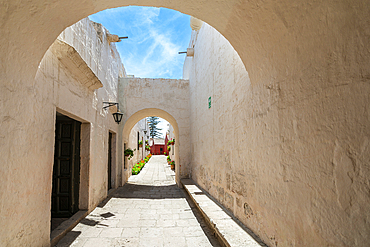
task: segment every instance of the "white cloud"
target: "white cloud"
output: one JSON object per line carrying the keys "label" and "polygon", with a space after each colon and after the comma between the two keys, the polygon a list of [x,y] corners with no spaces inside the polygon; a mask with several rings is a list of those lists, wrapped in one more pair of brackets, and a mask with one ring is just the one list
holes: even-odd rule
{"label": "white cloud", "polygon": [[123,41],[117,45],[123,63],[128,74],[138,77],[148,77],[181,78],[182,72],[182,67],[184,59],[184,55],[178,55],[178,51],[183,50],[187,47],[187,39],[184,44],[182,37],[184,37],[184,30],[190,34],[190,27],[183,26],[188,20],[184,15],[179,12],[165,9],[149,7],[137,7],[133,6],[131,7],[111,9],[99,13],[94,18],[99,22],[103,23],[113,33],[122,36],[129,36],[129,39]]}
{"label": "white cloud", "polygon": [[178,66],[178,51],[182,48],[171,40],[171,34],[167,32],[165,34],[156,28],[148,29],[149,34],[146,40],[150,40],[151,44],[145,50],[145,56],[141,59],[136,56],[131,56],[125,59],[126,68],[129,74],[133,74],[138,77],[147,77],[153,74],[153,72],[157,73],[158,75],[163,76],[171,74],[171,71]]}
{"label": "white cloud", "polygon": [[140,25],[148,25],[153,24],[153,19],[155,19],[159,16],[160,12],[160,8],[156,8],[154,7],[150,8],[142,7],[139,12],[138,15],[140,16],[140,20],[138,20],[138,23],[140,23]]}

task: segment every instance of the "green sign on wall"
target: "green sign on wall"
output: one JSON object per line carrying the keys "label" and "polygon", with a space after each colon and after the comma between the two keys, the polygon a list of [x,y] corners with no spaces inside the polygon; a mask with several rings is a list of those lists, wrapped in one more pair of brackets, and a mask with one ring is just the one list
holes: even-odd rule
{"label": "green sign on wall", "polygon": [[208,99],[208,108],[211,108],[211,95]]}

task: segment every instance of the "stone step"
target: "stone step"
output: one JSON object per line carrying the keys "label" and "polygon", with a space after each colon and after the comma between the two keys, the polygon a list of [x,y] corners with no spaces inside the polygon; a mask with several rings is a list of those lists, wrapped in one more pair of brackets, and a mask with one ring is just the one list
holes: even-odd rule
{"label": "stone step", "polygon": [[214,198],[200,188],[193,180],[189,179],[182,179],[181,182],[185,190],[189,195],[192,200],[202,214],[208,224],[214,231],[219,240],[224,246],[231,247],[254,247],[267,246],[255,235],[229,212],[225,208],[218,204]]}

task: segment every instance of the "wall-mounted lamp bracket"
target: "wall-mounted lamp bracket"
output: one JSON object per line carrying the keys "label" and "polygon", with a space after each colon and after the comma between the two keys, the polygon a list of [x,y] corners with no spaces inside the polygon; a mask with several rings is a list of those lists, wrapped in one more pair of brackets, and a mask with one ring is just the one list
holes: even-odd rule
{"label": "wall-mounted lamp bracket", "polygon": [[177,53],[180,54],[185,54],[189,57],[193,57],[194,55],[194,48],[187,48],[187,51],[179,52]]}
{"label": "wall-mounted lamp bracket", "polygon": [[128,36],[124,36],[120,37],[117,35],[111,34],[107,34],[107,41],[110,42],[121,42],[123,38],[124,39],[128,39]]}
{"label": "wall-mounted lamp bracket", "polygon": [[108,106],[104,106],[103,109],[109,108],[109,107],[117,105],[117,109],[119,109],[119,103],[113,102],[103,102],[103,104],[108,104]]}
{"label": "wall-mounted lamp bracket", "polygon": [[114,119],[117,124],[119,124],[121,122],[123,115],[124,114],[119,111],[119,103],[113,102],[103,102],[103,104],[108,104],[108,106],[104,106],[103,109],[106,109],[112,106],[118,105],[117,106],[117,112],[112,114]]}

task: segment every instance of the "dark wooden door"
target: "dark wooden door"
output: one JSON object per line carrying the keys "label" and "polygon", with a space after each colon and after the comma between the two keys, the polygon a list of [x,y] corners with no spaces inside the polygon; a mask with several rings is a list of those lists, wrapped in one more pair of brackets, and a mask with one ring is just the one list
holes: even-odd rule
{"label": "dark wooden door", "polygon": [[61,217],[69,217],[78,211],[79,197],[80,157],[80,135],[81,123],[65,116],[58,114],[56,122],[55,145],[53,173],[52,196],[52,207],[51,209],[52,217],[56,218]]}
{"label": "dark wooden door", "polygon": [[109,132],[108,149],[108,192],[111,188],[112,190],[112,133]]}

